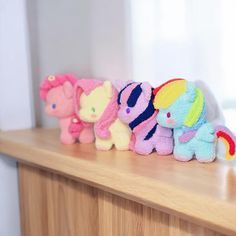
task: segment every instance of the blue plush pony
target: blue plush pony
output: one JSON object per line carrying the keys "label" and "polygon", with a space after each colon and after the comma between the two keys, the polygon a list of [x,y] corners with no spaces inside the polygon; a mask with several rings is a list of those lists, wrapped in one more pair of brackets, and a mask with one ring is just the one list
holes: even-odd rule
{"label": "blue plush pony", "polygon": [[177,160],[184,161],[189,161],[195,156],[198,161],[203,162],[212,162],[216,156],[216,138],[222,138],[227,148],[226,159],[232,160],[234,157],[236,139],[229,130],[222,126],[215,127],[206,120],[206,109],[204,96],[201,90],[195,86],[194,82],[189,82],[183,79],[173,79],[163,84],[154,90],[154,107],[159,110],[157,117],[158,122],[161,126],[175,129],[174,130],[174,139],[175,143],[174,152],[174,156]]}

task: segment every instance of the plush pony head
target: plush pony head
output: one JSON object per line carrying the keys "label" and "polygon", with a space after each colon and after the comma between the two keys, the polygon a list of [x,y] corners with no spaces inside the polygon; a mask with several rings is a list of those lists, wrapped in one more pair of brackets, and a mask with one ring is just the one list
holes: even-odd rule
{"label": "plush pony head", "polygon": [[110,133],[109,128],[112,123],[117,118],[118,106],[116,102],[117,98],[117,91],[112,85],[110,81],[106,81],[90,79],[82,79],[77,82],[75,86],[76,94],[77,114],[81,120],[92,123],[95,123],[95,132],[98,137],[103,138],[109,138],[111,134]]}
{"label": "plush pony head", "polygon": [[130,82],[132,83],[129,83],[120,90],[118,97],[118,102],[117,100],[119,107],[118,117],[125,123],[129,124],[129,127],[134,131],[136,127],[140,126],[149,121],[149,119],[153,117],[156,113],[152,102],[153,97],[152,90],[153,90],[150,84],[146,82],[140,83],[134,82]]}
{"label": "plush pony head", "polygon": [[174,79],[169,81],[168,81],[157,88],[153,92],[155,96],[153,102],[155,109],[158,109],[157,122],[162,126],[170,128],[176,128],[185,127],[186,129],[190,129],[195,127],[201,123],[205,121],[205,105],[204,96],[201,90],[195,86],[194,82],[189,82],[183,79]]}
{"label": "plush pony head", "polygon": [[53,76],[53,75],[46,77],[42,82],[40,86],[40,95],[41,99],[45,101],[46,105],[45,108],[45,112],[49,115],[59,118],[65,118],[70,116],[74,114],[73,96],[73,92],[74,92],[73,88],[77,80],[74,76],[66,74],[67,75],[57,75]]}

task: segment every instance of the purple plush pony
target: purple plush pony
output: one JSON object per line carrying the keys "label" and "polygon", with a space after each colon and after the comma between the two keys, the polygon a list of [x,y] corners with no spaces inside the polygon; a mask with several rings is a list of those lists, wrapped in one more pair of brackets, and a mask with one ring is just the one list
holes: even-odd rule
{"label": "purple plush pony", "polygon": [[142,83],[131,82],[122,88],[119,93],[118,98],[119,109],[118,116],[124,123],[128,124],[132,132],[132,140],[130,149],[138,153],[143,155],[147,155],[151,153],[155,149],[159,155],[168,155],[172,153],[173,149],[173,143],[172,130],[168,128],[161,127],[156,121],[157,112],[154,108],[152,100],[153,100],[153,89],[150,84],[146,82]]}

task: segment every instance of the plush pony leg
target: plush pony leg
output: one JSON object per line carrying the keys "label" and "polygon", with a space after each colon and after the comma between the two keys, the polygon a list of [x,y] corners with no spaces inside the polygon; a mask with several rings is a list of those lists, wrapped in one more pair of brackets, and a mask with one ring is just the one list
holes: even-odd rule
{"label": "plush pony leg", "polygon": [[110,130],[113,142],[115,145],[116,149],[121,150],[129,150],[129,146],[131,137],[131,132],[128,126],[122,122],[118,119],[116,119],[116,121],[111,125]]}
{"label": "plush pony leg", "polygon": [[137,139],[135,144],[134,151],[139,154],[143,155],[147,155],[151,153],[152,152],[154,148],[153,144],[149,141],[146,141]]}
{"label": "plush pony leg", "polygon": [[176,145],[175,143],[174,152],[174,157],[176,160],[183,161],[183,162],[190,161],[193,157],[194,153],[193,152],[189,147],[188,144],[181,144],[177,143]]}
{"label": "plush pony leg", "polygon": [[76,138],[72,136],[70,132],[69,131],[69,127],[71,120],[70,118],[65,118],[67,119],[63,119],[59,120],[59,122],[61,130],[60,139],[61,143],[66,144],[72,144],[76,142]]}
{"label": "plush pony leg", "polygon": [[126,134],[122,133],[119,134],[121,135],[117,135],[114,140],[114,143],[117,150],[129,150],[130,136]]}
{"label": "plush pony leg", "polygon": [[207,142],[199,141],[197,146],[201,148],[196,148],[195,155],[196,155],[196,159],[200,162],[212,162],[215,158],[216,157],[215,150],[215,143],[213,142]]}
{"label": "plush pony leg", "polygon": [[79,142],[84,144],[93,143],[95,138],[93,128],[92,126],[88,127],[84,127],[81,131],[79,137]]}
{"label": "plush pony leg", "polygon": [[71,136],[72,135],[68,133],[70,132],[63,132],[62,130],[60,137],[60,139],[61,143],[66,144],[74,144],[76,141],[76,139]]}
{"label": "plush pony leg", "polygon": [[170,155],[173,151],[173,138],[167,137],[163,137],[159,136],[158,138],[157,136],[156,143],[155,147],[157,154],[162,155]]}
{"label": "plush pony leg", "polygon": [[98,150],[105,150],[103,151],[110,150],[112,147],[113,143],[111,138],[107,139],[101,139],[98,137],[96,137],[95,145]]}

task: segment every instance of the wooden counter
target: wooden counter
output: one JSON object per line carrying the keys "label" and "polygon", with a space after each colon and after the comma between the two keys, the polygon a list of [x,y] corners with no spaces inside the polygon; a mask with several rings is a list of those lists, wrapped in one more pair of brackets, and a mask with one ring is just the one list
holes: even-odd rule
{"label": "wooden counter", "polygon": [[113,150],[106,152],[96,150],[92,144],[85,145],[79,144],[66,146],[59,143],[57,130],[35,129],[31,130],[8,132],[0,132],[0,152],[16,158],[19,162],[19,172],[22,231],[22,235],[27,236],[70,236],[79,235],[84,236],[107,235],[151,235],[216,235],[220,234],[236,235],[236,169],[217,161],[210,164],[202,164],[195,161],[184,163],[174,160],[172,156],[165,157],[154,154],[147,157],[141,156],[128,151],[119,151]]}

